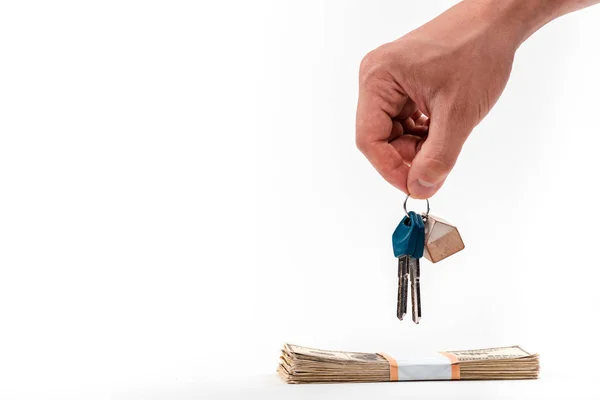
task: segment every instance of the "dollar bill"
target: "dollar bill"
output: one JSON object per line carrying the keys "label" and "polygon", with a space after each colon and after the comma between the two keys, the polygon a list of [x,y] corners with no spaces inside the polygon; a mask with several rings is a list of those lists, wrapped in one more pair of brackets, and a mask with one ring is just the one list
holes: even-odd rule
{"label": "dollar bill", "polygon": [[410,380],[451,379],[470,380],[493,379],[537,379],[539,374],[539,356],[528,352],[517,346],[439,352],[417,356],[395,358],[381,353],[372,353],[326,350],[312,348],[285,343],[281,352],[278,374],[288,383],[366,382],[383,382],[393,380]]}

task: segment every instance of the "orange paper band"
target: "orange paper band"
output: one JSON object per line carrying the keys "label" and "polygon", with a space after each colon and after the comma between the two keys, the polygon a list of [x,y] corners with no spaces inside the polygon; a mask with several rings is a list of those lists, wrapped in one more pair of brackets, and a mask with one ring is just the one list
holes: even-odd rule
{"label": "orange paper band", "polygon": [[[457,358],[454,354],[446,352],[439,352],[444,356],[450,361],[451,367],[451,380],[460,380],[460,366]],[[392,357],[384,353],[376,353],[385,358],[389,364],[390,370],[390,374],[389,381],[398,381],[398,365],[396,360]]]}
{"label": "orange paper band", "polygon": [[460,366],[457,358],[454,354],[446,352],[441,352],[439,353],[447,357],[450,361],[452,365],[451,364],[452,372],[452,380],[460,380]]}
{"label": "orange paper band", "polygon": [[392,357],[384,353],[376,353],[379,355],[383,357],[388,361],[390,368],[390,381],[397,381],[398,379],[398,365],[395,359]]}

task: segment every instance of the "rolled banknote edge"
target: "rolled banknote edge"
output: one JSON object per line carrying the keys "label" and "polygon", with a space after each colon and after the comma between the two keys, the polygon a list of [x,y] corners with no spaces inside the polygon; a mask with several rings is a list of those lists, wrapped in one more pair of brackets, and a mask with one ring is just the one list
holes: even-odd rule
{"label": "rolled banknote edge", "polygon": [[288,344],[285,344],[282,353],[282,365],[278,371],[288,383],[350,381],[400,381],[498,379],[537,379],[539,372],[539,355],[527,352],[518,346],[425,353],[406,353],[397,358],[386,353],[362,353],[341,351],[323,350]]}

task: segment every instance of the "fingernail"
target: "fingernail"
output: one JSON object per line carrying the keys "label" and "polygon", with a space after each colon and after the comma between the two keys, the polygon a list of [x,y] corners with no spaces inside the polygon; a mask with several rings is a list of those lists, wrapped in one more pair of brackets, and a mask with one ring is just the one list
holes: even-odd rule
{"label": "fingernail", "polygon": [[421,198],[423,199],[431,197],[439,188],[439,184],[432,183],[419,179],[414,180],[409,186],[409,190],[411,197],[416,198]]}

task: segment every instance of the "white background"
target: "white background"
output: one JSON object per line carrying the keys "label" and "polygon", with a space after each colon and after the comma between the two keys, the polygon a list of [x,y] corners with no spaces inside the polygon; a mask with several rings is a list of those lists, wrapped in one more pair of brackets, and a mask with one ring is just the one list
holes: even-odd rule
{"label": "white background", "polygon": [[[442,350],[519,344],[542,355],[542,380],[559,389],[563,376],[596,378],[598,361],[599,264],[597,255],[599,140],[597,92],[600,88],[600,7],[558,19],[532,37],[518,52],[511,80],[497,106],[473,133],[445,187],[431,201],[432,212],[457,224],[466,243],[466,250],[438,264],[422,263],[423,322],[418,326],[396,320],[396,264],[391,251],[391,233],[402,216],[403,194],[386,184],[354,147],[354,119],[359,61],[366,52],[421,25],[450,6],[453,1],[273,1],[153,1],[52,2],[8,1],[0,3],[0,396],[4,398],[114,398],[160,392],[175,398],[179,385],[200,385],[274,372],[282,342],[326,348],[397,353],[405,349]],[[589,380],[573,386],[571,394],[596,393]],[[429,393],[448,393],[447,384],[428,387]]]}

